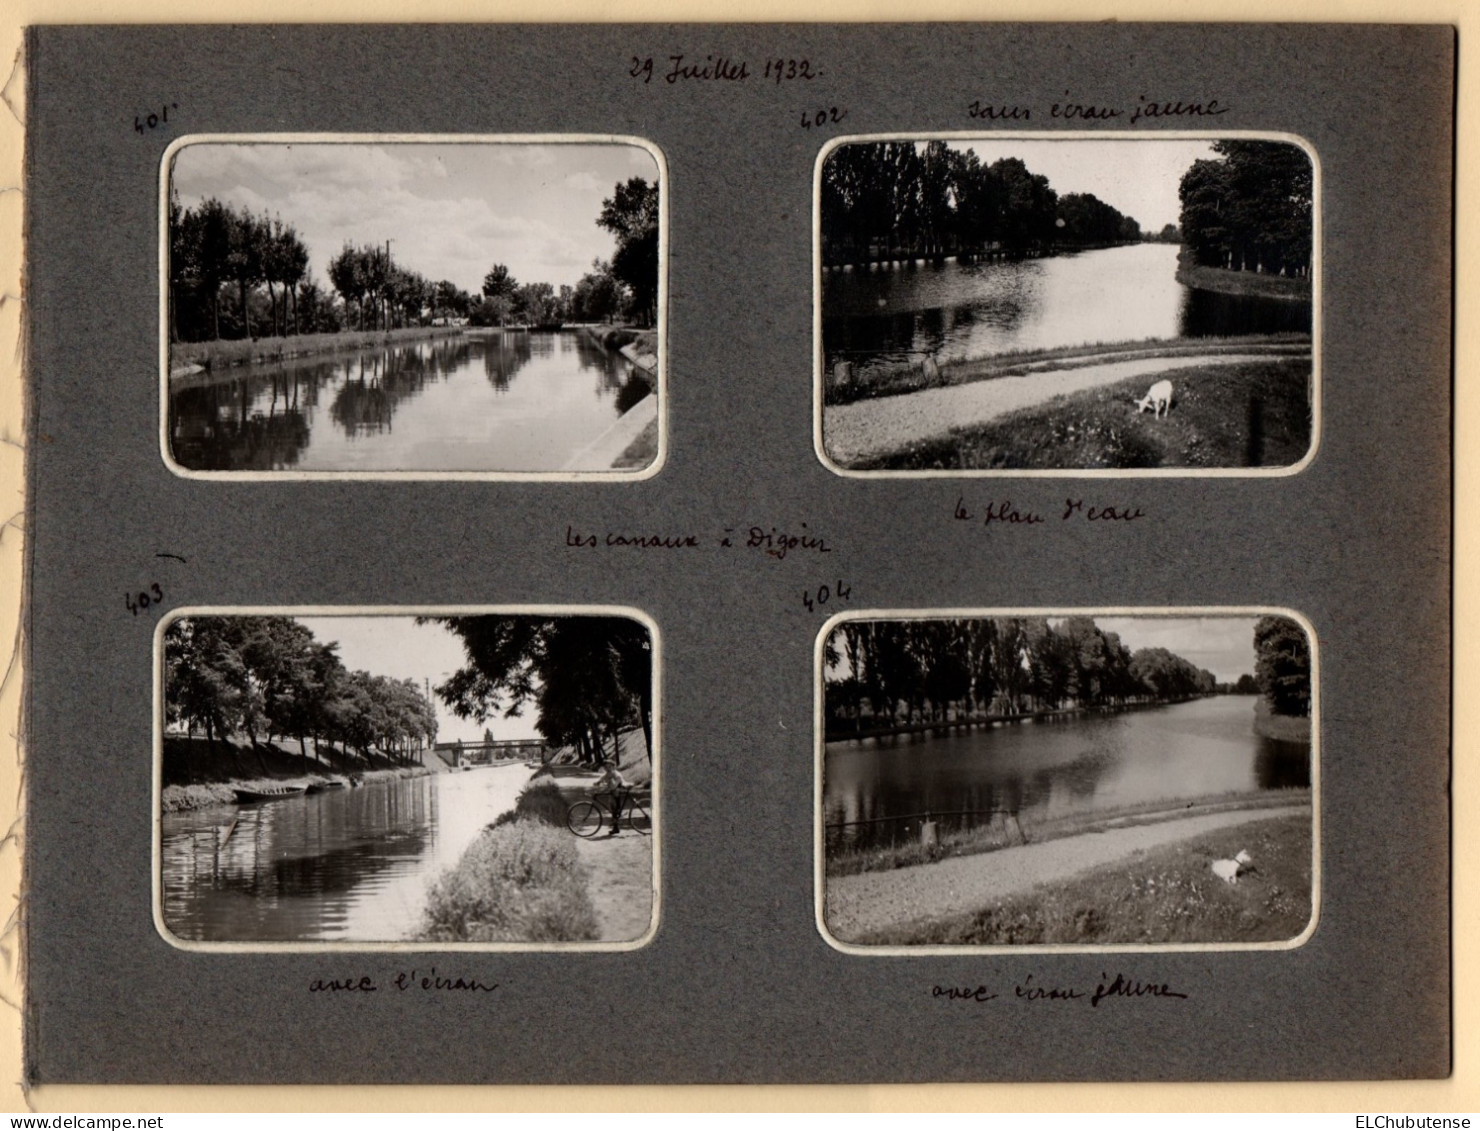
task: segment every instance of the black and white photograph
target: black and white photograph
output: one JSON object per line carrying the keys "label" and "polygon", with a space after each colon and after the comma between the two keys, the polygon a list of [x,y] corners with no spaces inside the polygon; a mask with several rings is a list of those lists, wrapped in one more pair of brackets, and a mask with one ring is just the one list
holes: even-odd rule
{"label": "black and white photograph", "polygon": [[1318,286],[1318,175],[1312,153],[1292,138],[1247,136],[1059,137],[1002,135],[842,139],[820,156],[817,174],[817,441],[819,455],[838,472],[927,474],[1290,474],[1313,456],[1319,423],[1318,339],[1312,319],[1314,287]]}
{"label": "black and white photograph", "polygon": [[656,472],[662,456],[663,180],[659,151],[635,139],[439,140],[185,139],[165,155],[162,265],[163,451],[171,468],[182,475],[526,478],[638,477]]}
{"label": "black and white photograph", "polygon": [[820,638],[818,912],[823,933],[835,946],[887,952],[900,947],[1244,948],[1297,946],[1315,926],[1317,719],[1312,636],[1303,622],[1285,611],[1167,613],[868,614],[836,620]]}
{"label": "black and white photograph", "polygon": [[622,949],[643,944],[656,928],[655,633],[650,624],[622,610],[344,614],[345,612],[190,611],[168,621],[157,636],[160,688],[157,757],[156,923],[167,939],[186,948],[297,949],[316,945],[413,943],[417,946]]}

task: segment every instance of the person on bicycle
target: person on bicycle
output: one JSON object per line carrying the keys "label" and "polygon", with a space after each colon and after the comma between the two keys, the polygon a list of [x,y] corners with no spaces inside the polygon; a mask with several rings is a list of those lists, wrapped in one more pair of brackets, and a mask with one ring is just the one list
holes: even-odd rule
{"label": "person on bicycle", "polygon": [[621,812],[632,792],[632,786],[619,771],[615,760],[603,760],[603,773],[593,785],[593,794],[608,792],[612,797],[612,826],[608,836],[617,836]]}

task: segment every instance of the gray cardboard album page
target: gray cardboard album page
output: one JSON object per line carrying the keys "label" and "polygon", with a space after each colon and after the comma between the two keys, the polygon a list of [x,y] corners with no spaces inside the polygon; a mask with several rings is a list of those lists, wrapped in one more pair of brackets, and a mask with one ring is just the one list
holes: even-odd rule
{"label": "gray cardboard album page", "polygon": [[865,26],[39,27],[30,31],[27,202],[30,446],[26,1065],[32,1082],[688,1082],[1318,1079],[1444,1076],[1450,1067],[1448,892],[1451,197],[1454,35],[1446,26],[986,25]]}

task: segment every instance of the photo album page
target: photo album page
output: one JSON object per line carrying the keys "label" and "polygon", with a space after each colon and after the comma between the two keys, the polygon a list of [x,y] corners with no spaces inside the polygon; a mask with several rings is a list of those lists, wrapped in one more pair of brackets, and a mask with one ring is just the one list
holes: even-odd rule
{"label": "photo album page", "polygon": [[27,36],[28,461],[25,1070],[28,1083],[704,1083],[1316,1080],[1444,1077],[1450,1070],[1451,265],[1455,31],[1445,26],[1081,24],[32,27]]}

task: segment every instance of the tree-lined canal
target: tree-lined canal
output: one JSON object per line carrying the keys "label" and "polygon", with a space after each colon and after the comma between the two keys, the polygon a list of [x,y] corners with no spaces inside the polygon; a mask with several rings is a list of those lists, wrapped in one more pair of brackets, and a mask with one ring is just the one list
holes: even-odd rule
{"label": "tree-lined canal", "polygon": [[487,334],[317,356],[281,364],[252,366],[171,380],[168,429],[173,458],[186,469],[218,471],[560,471],[648,392],[648,385],[631,363],[576,332],[493,331]]}
{"label": "tree-lined canal", "polygon": [[1014,813],[1031,837],[1033,822],[1106,813],[1153,803],[1175,805],[1210,796],[1257,793],[1310,786],[1310,745],[1266,739],[1253,732],[1256,696],[1223,695],[1162,707],[1062,717],[1059,721],[1042,721],[827,743],[825,756],[823,811],[830,846],[874,847],[919,834],[918,813],[936,816],[944,829],[990,823],[993,813]]}
{"label": "tree-lined canal", "polygon": [[358,789],[341,789],[256,804],[217,806],[162,815],[161,833],[162,912],[166,927],[182,940],[247,942],[394,941],[417,937],[429,884],[454,863],[489,821],[510,808],[530,774],[523,764],[372,782]]}

